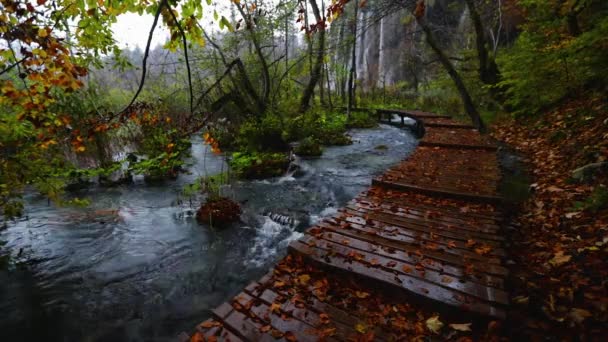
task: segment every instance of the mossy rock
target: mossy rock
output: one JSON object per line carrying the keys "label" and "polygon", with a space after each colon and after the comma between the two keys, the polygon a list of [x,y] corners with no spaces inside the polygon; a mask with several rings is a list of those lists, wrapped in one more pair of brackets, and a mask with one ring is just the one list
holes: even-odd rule
{"label": "mossy rock", "polygon": [[244,153],[238,152],[233,154],[232,158],[229,163],[232,169],[240,178],[249,179],[259,179],[282,176],[287,170],[290,163],[290,159],[288,155],[284,153]]}
{"label": "mossy rock", "polygon": [[317,140],[312,138],[305,138],[295,147],[294,151],[297,155],[304,156],[318,156],[322,155],[322,150],[321,146]]}

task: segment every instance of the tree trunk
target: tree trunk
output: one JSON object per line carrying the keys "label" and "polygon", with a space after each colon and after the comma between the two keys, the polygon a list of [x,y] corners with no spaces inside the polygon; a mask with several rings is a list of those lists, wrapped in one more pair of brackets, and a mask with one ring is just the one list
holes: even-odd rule
{"label": "tree trunk", "polygon": [[495,85],[499,82],[500,78],[499,70],[493,58],[490,59],[486,45],[485,32],[481,18],[475,6],[475,0],[465,0],[474,26],[476,37],[476,46],[479,62],[479,75],[480,79],[484,84]]}
{"label": "tree trunk", "polygon": [[321,71],[323,64],[325,49],[325,22],[324,22],[317,5],[316,0],[309,0],[318,26],[318,41],[316,54],[313,68],[311,74],[311,76],[302,96],[300,106],[300,112],[305,112],[310,106],[310,101],[314,94],[314,89],[321,78]]}
{"label": "tree trunk", "polygon": [[462,79],[445,53],[441,49],[434,39],[430,27],[425,23],[423,18],[417,18],[417,21],[425,34],[426,41],[434,52],[435,52],[439,60],[450,76],[458,90],[463,101],[465,109],[473,124],[482,134],[486,129],[484,124]]}
{"label": "tree trunk", "polygon": [[347,117],[350,117],[354,104],[354,95],[355,79],[356,57],[356,52],[357,30],[358,12],[359,4],[358,0],[355,0],[354,5],[354,10],[353,35],[353,40],[351,54],[351,63],[349,72],[348,85]]}
{"label": "tree trunk", "polygon": [[250,39],[253,44],[255,52],[260,62],[262,69],[262,86],[261,103],[262,107],[261,110],[265,111],[268,101],[270,93],[270,74],[268,64],[264,55],[261,47],[253,28],[255,24],[252,19],[251,15],[247,15],[244,11],[242,5],[235,3],[237,9],[243,18],[246,28],[250,34]]}

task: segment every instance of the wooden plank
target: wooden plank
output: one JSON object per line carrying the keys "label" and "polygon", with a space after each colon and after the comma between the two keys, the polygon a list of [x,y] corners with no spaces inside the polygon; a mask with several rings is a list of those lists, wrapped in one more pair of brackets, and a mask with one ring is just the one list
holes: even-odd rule
{"label": "wooden plank", "polygon": [[[328,315],[330,317],[332,324],[340,324],[351,329],[355,329],[356,325],[367,320],[359,316],[357,310],[345,311],[328,303],[317,297],[315,289],[312,284],[308,284],[306,291],[308,295],[306,298],[306,305],[309,310],[319,314],[323,313]],[[383,330],[381,326],[376,326],[372,329],[375,335],[375,339],[380,341],[389,340],[393,340],[394,336],[389,335]],[[281,275],[276,275],[275,279],[288,283],[292,280],[286,273]],[[279,295],[288,298],[292,295],[280,289],[272,289],[276,291],[276,295]],[[362,308],[363,310],[367,310],[367,308]]]}
{"label": "wooden plank", "polygon": [[[318,330],[331,327],[336,329],[334,334],[330,340],[346,340],[351,336],[356,335],[356,331],[353,327],[334,321],[329,324],[323,324],[319,313],[311,310],[307,307],[305,308],[301,308],[289,301],[289,297],[283,297],[287,299],[280,303],[281,307],[280,308],[281,311],[289,314],[294,319],[304,323],[310,326],[309,331]],[[267,305],[271,305],[277,301],[281,296],[270,289],[265,289],[258,298],[263,301]],[[317,335],[313,335],[317,338]]]}
{"label": "wooden plank", "polygon": [[[425,217],[427,213],[438,213],[431,216],[436,217],[441,214],[441,218],[450,218],[449,222],[463,222],[467,223],[471,220],[475,220],[483,222],[486,224],[499,229],[498,224],[504,220],[504,215],[500,212],[492,212],[488,211],[480,212],[476,212],[468,209],[463,212],[462,207],[473,204],[461,201],[460,205],[450,206],[443,201],[434,205],[430,205],[416,200],[409,192],[408,195],[398,199],[384,196],[381,201],[387,205],[397,205],[407,210],[410,214]],[[358,198],[360,200],[367,200],[371,202],[378,201],[374,198],[373,192],[370,196],[369,192]]]}
{"label": "wooden plank", "polygon": [[418,241],[421,246],[434,246],[439,250],[444,250],[448,249],[462,253],[463,255],[474,254],[471,248],[466,247],[467,244],[481,245],[482,244],[492,248],[492,251],[488,253],[487,258],[492,259],[492,257],[497,259],[501,257],[505,254],[500,245],[495,243],[491,244],[488,241],[478,240],[470,238],[464,239],[448,238],[432,232],[421,231],[417,231],[402,224],[386,218],[379,220],[371,215],[367,215],[367,217],[363,217],[355,215],[357,213],[350,212],[351,216],[344,217],[344,221],[353,224],[358,224],[362,226],[367,226],[373,229],[381,229],[385,231],[401,235]]}
{"label": "wooden plank", "polygon": [[[278,312],[262,301],[243,292],[235,297],[234,301],[244,307],[249,306],[249,314],[264,322],[259,324],[260,328],[269,325],[274,329],[287,334],[292,334],[299,341],[318,341],[318,336],[315,327],[302,321],[293,318],[289,313],[283,312]],[[329,341],[336,341],[332,338],[328,338]]]}
{"label": "wooden plank", "polygon": [[442,303],[470,311],[493,317],[504,318],[505,314],[504,310],[501,305],[492,305],[465,294],[456,293],[434,284],[426,282],[416,278],[379,268],[372,268],[358,262],[354,262],[350,263],[342,257],[329,253],[318,248],[309,246],[298,241],[294,241],[289,245],[290,251],[303,255],[323,266],[338,270],[356,274],[361,277],[382,282],[383,284],[395,287],[402,291],[405,290],[414,295],[421,296]]}
{"label": "wooden plank", "polygon": [[374,185],[392,189],[415,192],[425,194],[432,196],[441,196],[463,200],[470,200],[470,201],[486,203],[497,204],[503,203],[504,201],[501,197],[481,194],[475,194],[460,192],[453,190],[448,190],[437,188],[430,188],[422,187],[400,182],[387,182],[377,178],[372,180],[372,184]]}
{"label": "wooden plank", "polygon": [[[345,220],[348,225],[349,230],[359,231],[364,234],[377,236],[380,238],[386,239],[402,245],[401,249],[406,249],[409,244],[412,253],[416,253],[419,249],[434,250],[440,253],[454,256],[460,258],[465,258],[479,262],[490,264],[500,264],[500,258],[493,256],[483,256],[466,249],[450,248],[446,245],[439,245],[431,241],[420,240],[404,233],[397,227],[387,225],[372,227],[365,225],[361,225],[355,217],[347,217]],[[334,224],[340,225],[339,221]],[[326,225],[319,225],[324,227]]]}
{"label": "wooden plank", "polygon": [[472,265],[481,272],[491,275],[504,276],[508,274],[506,268],[502,267],[499,260],[487,258],[472,258],[466,261],[462,254],[455,253],[449,249],[441,251],[427,250],[421,251],[420,244],[409,243],[402,237],[394,233],[387,233],[364,227],[354,224],[349,225],[352,229],[338,229],[332,224],[321,224],[320,227],[369,243],[388,250],[399,250],[404,251],[409,255],[418,255],[435,260],[440,263],[446,263],[460,268],[465,267],[468,263]]}
{"label": "wooden plank", "polygon": [[[465,268],[445,264],[425,257],[424,252],[422,252],[422,256],[396,249],[388,248],[384,248],[380,245],[373,245],[368,242],[354,238],[350,236],[341,234],[343,232],[334,230],[335,231],[328,231],[312,236],[308,235],[299,240],[309,245],[315,244],[317,240],[323,240],[345,246],[350,248],[375,254],[383,258],[394,259],[410,265],[413,270],[423,267],[425,272],[429,272],[435,278],[442,280],[441,276],[448,275],[454,281],[461,279],[483,286],[493,287],[497,289],[504,289],[504,278],[483,274],[477,277],[467,274]],[[445,281],[450,281],[450,279],[445,279]],[[345,241],[349,242],[345,245]]]}
{"label": "wooden plank", "polygon": [[[357,242],[352,240],[343,240],[339,242],[308,236],[298,241],[307,245],[324,251],[333,255],[338,255],[352,263],[359,262],[364,264],[368,268],[381,268],[390,272],[410,277],[451,290],[460,292],[488,302],[497,302],[503,304],[508,303],[508,295],[501,289],[497,287],[503,283],[487,285],[476,282],[470,279],[466,276],[455,278],[451,277],[427,267],[430,263],[423,262],[413,263],[405,262],[398,258],[392,256],[386,257],[377,252],[378,248],[372,252],[354,248],[349,244]],[[343,245],[344,241],[348,241],[348,245]]]}
{"label": "wooden plank", "polygon": [[464,243],[471,239],[487,244],[494,247],[499,248],[504,238],[493,234],[489,234],[467,229],[462,229],[463,226],[455,225],[437,224],[431,225],[422,223],[419,221],[409,219],[400,215],[394,214],[387,211],[370,211],[362,209],[361,207],[357,208],[353,206],[347,206],[347,208],[362,214],[370,219],[386,224],[393,225],[424,234],[436,236],[442,239],[460,241]]}
{"label": "wooden plank", "polygon": [[237,311],[228,303],[224,303],[212,311],[214,317],[222,323],[223,327],[240,338],[245,341],[271,341],[275,339],[267,335],[265,337],[259,330],[259,326],[249,320],[247,316]]}
{"label": "wooden plank", "polygon": [[418,208],[411,206],[401,206],[396,203],[386,201],[381,204],[365,204],[359,201],[357,202],[349,202],[346,207],[353,207],[353,210],[385,213],[397,216],[408,222],[418,225],[440,225],[441,229],[445,229],[451,231],[463,231],[472,233],[488,239],[504,240],[504,238],[496,234],[501,229],[493,219],[488,221],[471,219],[455,219],[449,212],[447,213],[440,208]]}
{"label": "wooden plank", "polygon": [[499,147],[495,146],[488,145],[466,144],[460,144],[448,143],[438,142],[426,140],[419,141],[419,146],[432,147],[436,147],[456,149],[478,150],[497,151]]}

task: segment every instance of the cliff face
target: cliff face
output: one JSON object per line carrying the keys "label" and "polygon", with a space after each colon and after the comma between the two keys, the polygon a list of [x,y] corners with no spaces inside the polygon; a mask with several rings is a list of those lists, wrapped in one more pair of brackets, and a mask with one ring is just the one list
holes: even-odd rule
{"label": "cliff face", "polygon": [[[421,62],[432,57],[427,55],[426,47],[418,30],[417,24],[407,9],[396,9],[389,11],[383,8],[382,1],[369,1],[365,7],[360,8],[358,16],[358,31],[356,55],[356,70],[359,89],[363,91],[367,91],[375,87],[390,86],[405,81],[412,85],[419,82],[418,75],[420,75]],[[442,26],[446,31],[462,30],[464,26],[468,24],[468,14],[462,1],[435,0],[437,1],[428,1],[426,14],[429,20],[438,26]],[[338,49],[334,60],[349,61],[350,56],[348,49]],[[352,13],[350,14],[349,23],[346,27],[345,37],[351,36]],[[339,24],[331,27],[332,35],[337,38],[339,31]]]}

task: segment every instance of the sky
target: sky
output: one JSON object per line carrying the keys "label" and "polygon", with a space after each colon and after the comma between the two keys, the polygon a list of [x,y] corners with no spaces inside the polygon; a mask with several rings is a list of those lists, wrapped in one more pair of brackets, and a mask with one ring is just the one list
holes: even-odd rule
{"label": "sky", "polygon": [[[151,15],[147,15],[140,16],[135,13],[128,13],[118,17],[116,23],[112,25],[112,30],[114,33],[114,37],[118,42],[121,48],[135,49],[138,45],[143,51],[145,49],[150,29],[152,25],[154,17]],[[169,37],[169,31],[159,23],[156,28],[154,33],[151,47],[153,48],[158,45],[162,45]]]}

